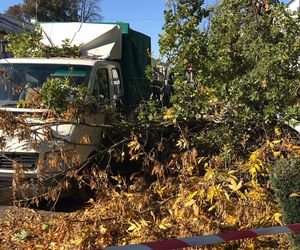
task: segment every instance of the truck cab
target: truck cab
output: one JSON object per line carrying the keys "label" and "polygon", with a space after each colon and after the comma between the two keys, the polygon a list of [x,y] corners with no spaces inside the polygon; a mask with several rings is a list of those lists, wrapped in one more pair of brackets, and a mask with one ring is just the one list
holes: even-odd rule
{"label": "truck cab", "polygon": [[[17,118],[21,115],[25,117],[26,123],[30,126],[32,130],[41,131],[38,138],[21,138],[17,128],[12,135],[8,135],[5,131],[0,131],[3,138],[5,138],[5,145],[0,150],[0,187],[8,186],[13,180],[16,169],[16,164],[22,167],[22,173],[25,180],[32,184],[36,183],[39,176],[51,179],[52,176],[59,175],[59,172],[72,169],[74,164],[85,161],[91,154],[99,149],[103,136],[101,127],[86,125],[89,124],[104,124],[107,119],[106,115],[98,108],[105,103],[107,106],[120,106],[124,97],[123,85],[120,65],[118,62],[101,60],[82,59],[42,58],[25,58],[13,59],[0,59],[1,82],[0,87],[0,112],[6,112],[7,115]],[[85,124],[70,123],[62,120],[49,119],[45,118],[45,109],[37,107],[32,108],[18,107],[19,102],[25,100],[29,90],[34,91],[42,86],[46,79],[53,78],[63,78],[68,76],[74,84],[86,86],[87,90],[86,100],[93,100],[93,109],[85,119]],[[53,137],[50,141],[44,136],[42,130],[46,123],[52,131]],[[58,155],[60,160],[57,164],[62,166],[50,166],[51,161]],[[46,182],[42,189],[44,193],[54,182]],[[66,160],[61,157],[62,151],[69,158]],[[88,138],[88,143],[82,143],[83,138]],[[75,162],[73,157],[76,155],[77,161]],[[5,118],[2,116],[3,123]]]}

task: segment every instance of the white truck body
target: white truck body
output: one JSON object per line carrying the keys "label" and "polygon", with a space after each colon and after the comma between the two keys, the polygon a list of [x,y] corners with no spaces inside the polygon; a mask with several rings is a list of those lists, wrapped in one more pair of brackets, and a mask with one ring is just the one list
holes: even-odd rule
{"label": "white truck body", "polygon": [[108,24],[88,23],[69,23],[40,23],[43,33],[43,38],[42,42],[46,45],[52,46],[56,46],[61,47],[62,41],[67,40],[69,41],[71,46],[75,45],[80,46],[81,50],[81,54],[84,56],[94,56],[103,59],[118,60],[122,58],[122,32],[119,26],[114,24]]}
{"label": "white truck body", "polygon": [[300,7],[300,1],[298,0],[292,0],[287,4],[287,8],[291,11],[297,11]]}

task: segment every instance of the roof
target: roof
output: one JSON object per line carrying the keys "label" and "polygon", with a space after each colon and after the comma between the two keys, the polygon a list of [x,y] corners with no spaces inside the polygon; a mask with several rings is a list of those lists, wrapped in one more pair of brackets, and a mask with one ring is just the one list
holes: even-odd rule
{"label": "roof", "polygon": [[20,21],[14,18],[0,13],[0,32],[10,33],[23,33],[30,32],[34,30],[34,25],[32,25],[32,24]]}
{"label": "roof", "polygon": [[87,59],[69,58],[9,58],[5,59],[1,59],[0,62],[2,64],[25,64],[23,63],[29,64],[27,63],[34,64],[63,64],[78,65],[82,65],[93,66],[98,60]]}

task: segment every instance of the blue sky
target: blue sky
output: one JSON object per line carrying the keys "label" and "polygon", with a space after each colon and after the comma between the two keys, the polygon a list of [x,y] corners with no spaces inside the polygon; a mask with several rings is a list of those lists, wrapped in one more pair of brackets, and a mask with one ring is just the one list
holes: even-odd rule
{"label": "blue sky", "polygon": [[[102,0],[101,6],[103,21],[111,22],[118,21],[126,22],[130,23],[131,28],[146,34],[151,37],[152,43],[152,49],[154,56],[159,56],[159,51],[158,42],[159,36],[162,32],[161,28],[164,23],[164,17],[163,12],[165,8],[165,0]],[[22,3],[24,0],[1,0],[0,9],[0,13],[4,13],[7,8],[12,5]],[[207,4],[213,3],[217,0],[206,0]],[[290,0],[284,0],[283,2],[287,3]]]}

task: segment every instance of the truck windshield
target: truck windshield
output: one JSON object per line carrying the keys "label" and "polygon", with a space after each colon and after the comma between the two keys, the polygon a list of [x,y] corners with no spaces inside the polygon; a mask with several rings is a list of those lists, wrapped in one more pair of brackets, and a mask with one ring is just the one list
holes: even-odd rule
{"label": "truck windshield", "polygon": [[77,85],[83,84],[87,85],[91,69],[91,66],[73,65],[49,64],[2,64],[0,67],[0,101],[19,101],[24,91],[29,88],[34,89],[42,86],[43,83],[49,78],[62,78],[69,77],[73,83]]}

